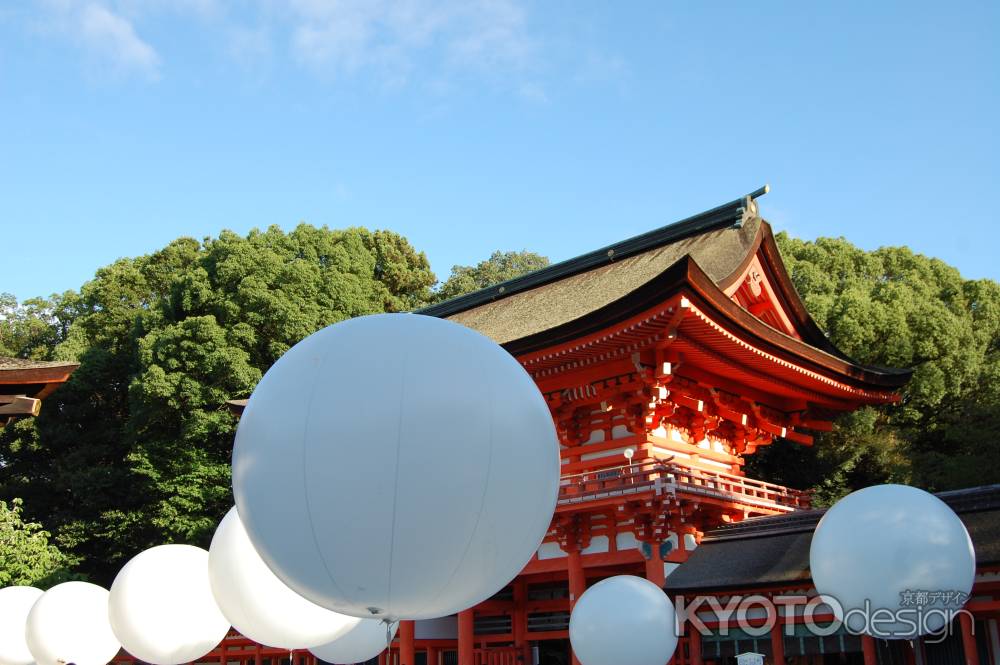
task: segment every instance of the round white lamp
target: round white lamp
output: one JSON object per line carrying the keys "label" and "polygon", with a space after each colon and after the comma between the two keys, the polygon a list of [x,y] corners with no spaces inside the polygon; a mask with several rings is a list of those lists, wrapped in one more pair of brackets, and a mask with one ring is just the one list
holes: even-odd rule
{"label": "round white lamp", "polygon": [[560,470],[558,441],[548,405],[529,375],[509,353],[481,334],[446,320],[411,314],[391,314],[354,318],[321,330],[297,344],[272,366],[251,396],[239,424],[233,458],[233,487],[239,514],[252,543],[270,569],[293,590],[317,604],[345,615],[380,619],[423,619],[453,614],[490,597],[510,581],[533,556],[548,529],[556,501]]}

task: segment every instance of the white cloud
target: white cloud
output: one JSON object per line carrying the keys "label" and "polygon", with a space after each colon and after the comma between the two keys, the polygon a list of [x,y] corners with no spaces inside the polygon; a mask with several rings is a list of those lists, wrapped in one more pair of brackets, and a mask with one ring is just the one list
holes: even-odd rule
{"label": "white cloud", "polygon": [[531,100],[544,100],[545,92],[533,76],[539,66],[537,45],[529,34],[527,16],[520,0],[249,0],[236,6],[219,0],[35,0],[41,10],[43,30],[75,44],[103,69],[157,79],[164,59],[141,33],[164,15],[192,24],[190,28],[210,32],[221,53],[248,72],[265,73],[273,69],[273,60],[286,50],[293,61],[324,77],[361,76],[381,87],[400,87],[416,80],[431,89],[454,88],[454,81],[467,74],[491,80]]}
{"label": "white cloud", "polygon": [[406,78],[422,58],[429,59],[435,68],[490,69],[521,69],[528,63],[532,45],[527,33],[524,10],[512,0],[293,0],[291,45],[296,58],[315,68],[336,73],[354,73],[364,69],[374,69],[391,79]]}
{"label": "white cloud", "polygon": [[160,58],[155,49],[139,37],[130,21],[98,4],[89,4],[82,8],[79,17],[79,38],[88,50],[106,59],[121,70],[139,72],[153,78],[157,77],[160,63]]}
{"label": "white cloud", "polygon": [[80,48],[103,67],[110,67],[115,73],[138,74],[154,80],[158,77],[161,58],[155,49],[140,37],[130,19],[101,2],[81,2],[77,0],[45,0],[40,3],[44,13],[37,24],[40,32],[65,38]]}

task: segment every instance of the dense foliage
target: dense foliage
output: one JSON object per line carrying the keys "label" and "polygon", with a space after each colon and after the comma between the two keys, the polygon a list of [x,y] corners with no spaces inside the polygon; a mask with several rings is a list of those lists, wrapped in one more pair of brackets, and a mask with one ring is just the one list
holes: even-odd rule
{"label": "dense foliage", "polygon": [[820,435],[811,449],[780,441],[749,460],[750,473],[795,487],[814,487],[820,502],[829,502],[853,489],[888,481],[909,483],[935,491],[1000,481],[1000,284],[990,280],[964,280],[955,268],[897,246],[866,252],[841,239],[823,238],[811,243],[779,234],[777,239],[792,280],[814,318],[841,350],[865,364],[916,368],[899,406],[867,408],[841,418],[835,431]]}
{"label": "dense foliage", "polygon": [[503,282],[529,272],[548,266],[550,261],[545,257],[532,252],[524,251],[517,252],[513,251],[506,252],[496,251],[487,259],[474,266],[454,266],[449,278],[436,293],[436,300],[444,300]]}
{"label": "dense foliage", "polygon": [[20,306],[6,299],[0,322],[0,353],[41,358],[74,358],[82,363],[69,382],[47,399],[40,418],[21,420],[0,431],[0,497],[21,497],[29,514],[55,533],[58,546],[82,559],[81,570],[106,583],[130,555],[145,547],[164,542],[207,543],[216,524],[231,504],[229,462],[236,421],[224,406],[227,399],[247,396],[265,371],[290,346],[315,330],[344,318],[385,311],[404,311],[429,300],[435,279],[426,259],[397,234],[355,228],[337,232],[303,225],[286,234],[276,227],[244,237],[228,232],[202,243],[183,237],[152,255],[118,261],[104,268],[76,294],[69,293],[47,302],[35,300]]}
{"label": "dense foliage", "polygon": [[15,585],[27,585],[45,588],[73,578],[68,568],[70,560],[49,542],[49,534],[43,530],[40,524],[24,521],[22,514],[22,500],[14,499],[9,506],[5,501],[0,501],[0,588]]}
{"label": "dense foliage", "polygon": [[[457,266],[439,289],[425,257],[395,233],[357,228],[336,231],[303,225],[286,234],[276,227],[244,237],[228,232],[202,242],[183,237],[152,255],[118,261],[100,270],[80,291],[21,303],[0,297],[0,355],[81,361],[71,380],[47,399],[40,418],[20,420],[0,431],[0,498],[24,500],[24,514],[51,530],[60,549],[95,581],[107,583],[128,557],[147,546],[167,542],[208,543],[214,526],[231,504],[229,462],[236,421],[225,408],[225,400],[247,396],[267,368],[290,346],[313,331],[344,318],[382,311],[404,311],[500,282],[549,264],[546,258],[529,252],[497,252],[477,266]],[[900,405],[862,410],[842,418],[834,432],[820,435],[812,448],[777,441],[747,462],[750,474],[795,487],[813,487],[824,502],[852,489],[893,479],[938,490],[997,481],[1000,459],[1000,285],[988,280],[964,281],[954,268],[898,247],[865,252],[838,238],[807,242],[780,235],[778,240],[793,280],[814,317],[840,348],[862,362],[917,369]],[[20,501],[0,514],[17,534],[14,554],[0,553],[14,562],[38,560],[38,569],[15,563],[10,580],[25,580],[57,572],[66,562],[34,525],[20,520]]]}

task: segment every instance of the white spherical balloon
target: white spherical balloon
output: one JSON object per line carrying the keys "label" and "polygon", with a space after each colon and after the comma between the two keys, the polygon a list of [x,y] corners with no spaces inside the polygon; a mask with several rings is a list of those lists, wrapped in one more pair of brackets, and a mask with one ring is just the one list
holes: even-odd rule
{"label": "white spherical balloon", "polygon": [[574,654],[582,665],[663,665],[671,659],[678,642],[676,617],[673,605],[662,589],[648,580],[633,576],[623,575],[605,579],[586,590],[573,608],[570,619],[569,634]]}
{"label": "white spherical balloon", "polygon": [[0,665],[30,665],[35,661],[26,644],[25,629],[28,615],[33,605],[43,594],[42,590],[28,586],[13,586],[0,589]]}
{"label": "white spherical balloon", "polygon": [[[939,602],[925,608],[923,613],[915,613],[914,594],[907,599],[904,594],[917,591],[970,593],[975,575],[975,556],[971,540],[960,518],[940,499],[919,489],[900,485],[881,485],[857,491],[840,500],[821,519],[813,535],[810,552],[810,568],[817,592],[837,600],[831,604],[839,619],[846,617],[848,629],[878,637],[908,639],[941,629],[945,623],[940,611],[945,606]],[[895,613],[907,609],[912,617],[893,614],[891,620],[885,611]],[[871,621],[877,609],[881,618]]]}
{"label": "white spherical balloon", "polygon": [[359,623],[343,635],[330,643],[310,648],[309,651],[318,658],[329,663],[342,664],[364,663],[380,654],[395,635],[398,627],[398,623],[392,623],[388,633],[384,622],[372,619],[362,619]]}
{"label": "white spherical balloon", "polygon": [[214,596],[224,616],[242,635],[258,643],[287,650],[301,649],[331,642],[357,625],[361,619],[336,613],[314,604],[293,591],[277,578],[262,560],[252,545],[234,507],[226,515],[215,532],[209,552],[209,573]]}
{"label": "white spherical balloon", "polygon": [[216,647],[229,631],[229,624],[219,609],[212,593],[208,572],[208,552],[194,546],[174,544],[154,547],[134,556],[118,573],[111,588],[108,610],[112,628],[126,650],[138,659],[157,665],[173,665],[195,661]]}
{"label": "white spherical balloon", "polygon": [[325,328],[294,346],[268,371],[250,398],[238,428],[233,459],[233,485],[239,514],[258,553],[283,582],[313,602],[338,612],[361,617],[420,619],[447,615],[484,601],[510,581],[532,557],[548,528],[558,492],[559,466],[558,442],[549,409],[531,378],[510,354],[481,334],[446,320],[410,314],[360,317]]}
{"label": "white spherical balloon", "polygon": [[108,615],[108,591],[96,585],[84,582],[73,581],[54,586],[42,595],[31,608],[25,627],[25,638],[31,654],[38,665],[56,665],[60,662],[81,665],[105,665],[117,655],[121,647],[109,624]]}

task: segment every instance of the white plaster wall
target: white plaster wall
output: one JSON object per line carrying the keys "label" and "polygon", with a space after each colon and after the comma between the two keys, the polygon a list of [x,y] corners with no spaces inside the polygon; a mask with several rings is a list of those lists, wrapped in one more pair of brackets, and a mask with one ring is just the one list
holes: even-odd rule
{"label": "white plaster wall", "polygon": [[615,425],[612,429],[612,438],[615,439],[628,437],[633,435],[626,425],[621,425]]}
{"label": "white plaster wall", "polygon": [[561,550],[558,543],[554,542],[545,542],[538,548],[538,557],[540,560],[558,558],[568,556],[565,552]]}
{"label": "white plaster wall", "polygon": [[609,540],[607,536],[602,535],[592,537],[589,546],[580,551],[584,554],[604,553],[609,551]]}
{"label": "white plaster wall", "polygon": [[606,457],[614,457],[616,456],[621,458],[621,462],[623,465],[627,461],[624,455],[625,447],[609,450],[584,454],[580,455],[581,461],[591,460]]}
{"label": "white plaster wall", "polygon": [[639,545],[634,533],[630,531],[623,532],[619,532],[616,536],[616,546],[619,551],[631,549],[638,549]]}

